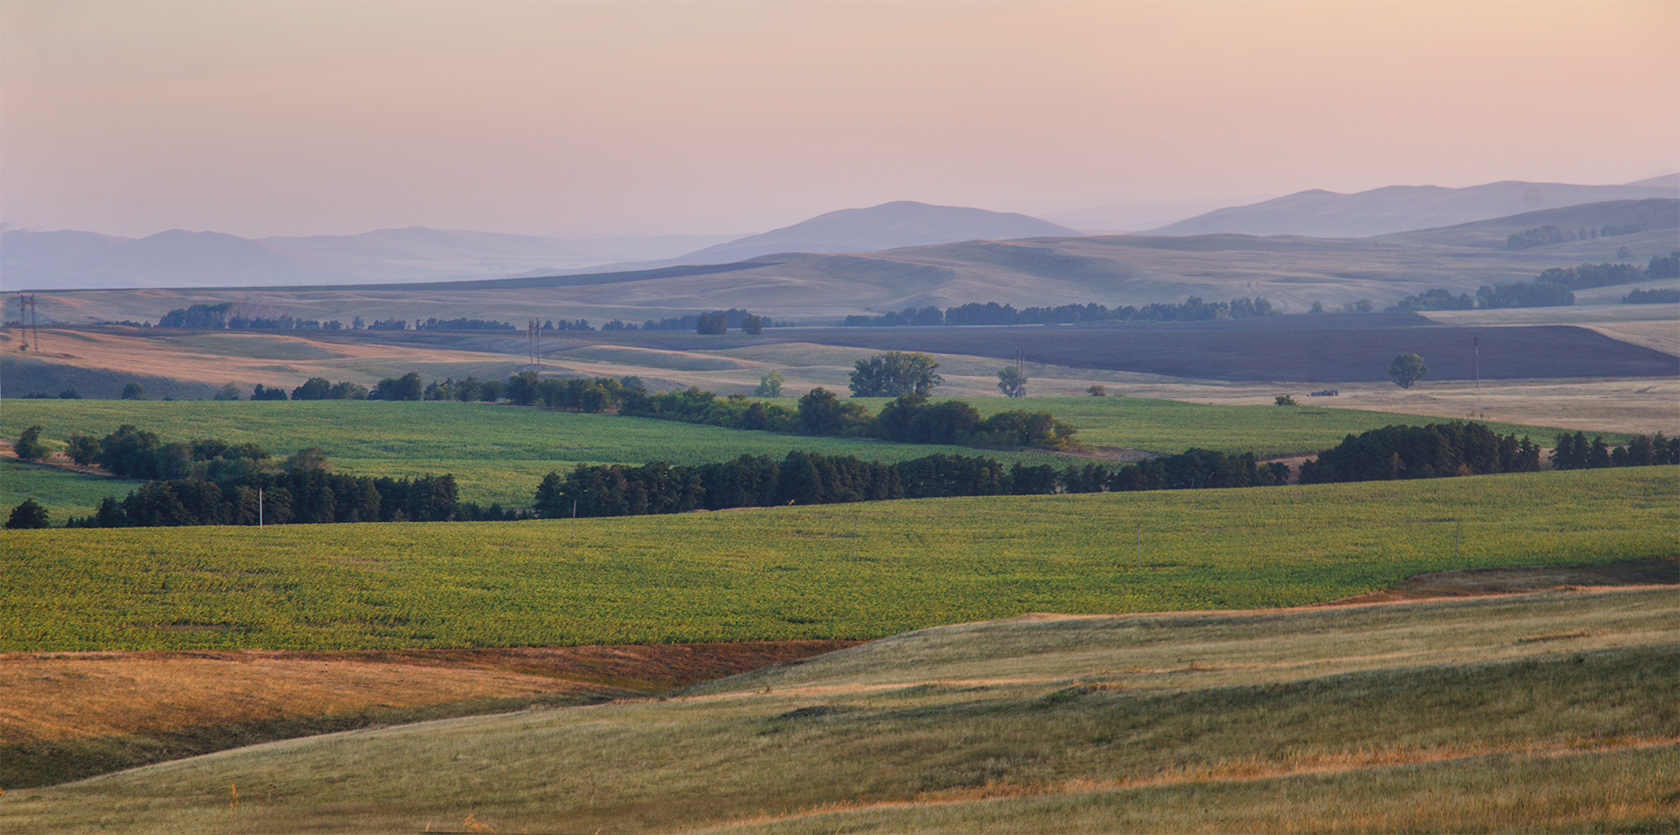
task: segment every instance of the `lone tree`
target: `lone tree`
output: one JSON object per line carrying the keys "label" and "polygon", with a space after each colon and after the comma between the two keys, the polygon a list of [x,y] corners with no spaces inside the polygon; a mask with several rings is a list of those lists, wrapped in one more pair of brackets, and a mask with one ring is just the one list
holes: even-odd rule
{"label": "lone tree", "polygon": [[1396,356],[1392,362],[1388,374],[1398,386],[1408,389],[1430,371],[1422,357],[1415,353],[1409,353]]}
{"label": "lone tree", "polygon": [[48,511],[31,498],[25,501],[13,509],[5,525],[9,529],[34,529],[45,528],[49,526]]}
{"label": "lone tree", "polygon": [[33,425],[24,430],[14,445],[14,451],[17,458],[21,461],[35,461],[47,457],[48,451],[39,439],[42,427],[38,425]]}
{"label": "lone tree", "polygon": [[143,386],[137,382],[131,382],[126,384],[121,394],[121,399],[126,400],[145,400],[145,394]]}
{"label": "lone tree", "polygon": [[778,371],[773,369],[760,377],[760,382],[753,395],[760,397],[781,397],[785,377]]}
{"label": "lone tree", "polygon": [[1026,385],[1027,379],[1026,375],[1014,366],[1010,366],[998,371],[998,387],[1005,397],[1023,397],[1026,393]]}
{"label": "lone tree", "polygon": [[943,378],[935,372],[940,364],[926,353],[890,351],[865,360],[858,360],[850,377],[849,387],[854,397],[896,397],[911,394],[927,396],[932,389],[943,383]]}

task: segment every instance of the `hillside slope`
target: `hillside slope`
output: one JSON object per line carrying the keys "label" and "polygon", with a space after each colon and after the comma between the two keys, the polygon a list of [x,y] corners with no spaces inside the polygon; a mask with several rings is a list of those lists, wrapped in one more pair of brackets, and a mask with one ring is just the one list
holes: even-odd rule
{"label": "hillside slope", "polygon": [[930,629],[696,688],[677,698],[449,720],[274,743],[0,797],[0,810],[19,831],[489,831],[593,832],[1042,831],[1051,820],[1066,831],[1440,831],[1449,830],[1666,831],[1678,824],[1671,793],[1680,775],[1680,729],[1670,677],[1650,673],[1674,665],[1679,611],[1669,588],[1295,610],[1112,617],[1035,617]]}
{"label": "hillside slope", "polygon": [[1633,184],[1598,186],[1508,181],[1463,188],[1428,186],[1391,186],[1345,195],[1323,190],[1309,190],[1250,205],[1220,209],[1153,230],[1153,234],[1168,235],[1242,234],[1265,235],[1300,235],[1335,238],[1362,237],[1466,223],[1543,209],[1609,201],[1680,197],[1675,186],[1660,178]]}
{"label": "hillside slope", "polygon": [[724,263],[772,254],[794,252],[827,253],[850,253],[976,240],[998,240],[1039,237],[1078,237],[1079,231],[1024,215],[969,208],[930,205],[912,201],[896,201],[871,207],[830,212],[787,227],[690,252],[674,260],[689,264]]}

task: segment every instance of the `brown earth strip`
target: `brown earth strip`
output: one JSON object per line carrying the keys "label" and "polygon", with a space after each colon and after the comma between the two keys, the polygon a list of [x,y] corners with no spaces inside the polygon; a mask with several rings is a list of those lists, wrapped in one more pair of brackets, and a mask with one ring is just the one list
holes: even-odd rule
{"label": "brown earth strip", "polygon": [[1350,605],[1440,598],[1481,596],[1606,587],[1680,584],[1680,556],[1600,565],[1469,569],[1429,573],[1412,577],[1391,588],[1318,604],[1322,606]]}
{"label": "brown earth strip", "polygon": [[794,641],[672,645],[317,652],[284,651],[25,653],[0,653],[0,788],[46,785],[150,763],[267,741],[363,727],[523,709],[540,705],[563,706],[655,695],[677,687],[804,658],[852,645],[856,641]]}

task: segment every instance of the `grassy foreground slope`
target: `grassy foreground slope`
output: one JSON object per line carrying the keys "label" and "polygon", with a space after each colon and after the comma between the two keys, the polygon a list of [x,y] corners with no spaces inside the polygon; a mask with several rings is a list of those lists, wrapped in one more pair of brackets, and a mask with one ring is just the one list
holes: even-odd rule
{"label": "grassy foreground slope", "polygon": [[586,520],[569,521],[91,530],[1,532],[7,581],[0,593],[0,650],[463,647],[880,637],[927,626],[1040,612],[1089,613],[1286,606],[1322,601],[1389,587],[1409,576],[1453,567],[1455,528],[1461,523],[1465,567],[1597,563],[1672,556],[1680,549],[1680,467],[1653,467],[1341,485],[979,499],[941,499]]}
{"label": "grassy foreground slope", "polygon": [[0,797],[0,812],[18,831],[404,832],[492,827],[502,832],[791,832],[1440,831],[1670,831],[1680,824],[1671,793],[1680,776],[1680,701],[1674,698],[1680,610],[1670,588],[1281,611],[1072,618],[1043,616],[931,629],[699,687],[675,698],[460,719],[263,745]]}

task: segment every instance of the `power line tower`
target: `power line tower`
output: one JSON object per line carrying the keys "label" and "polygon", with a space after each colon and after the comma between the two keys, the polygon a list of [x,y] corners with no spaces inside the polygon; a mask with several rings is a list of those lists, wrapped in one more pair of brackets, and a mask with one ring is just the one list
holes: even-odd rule
{"label": "power line tower", "polygon": [[26,296],[20,294],[18,298],[20,309],[20,328],[23,338],[20,348],[21,352],[29,350],[32,344],[38,353],[41,349],[41,342],[38,329],[38,320],[35,295],[31,294]]}
{"label": "power line tower", "polygon": [[527,334],[528,352],[528,365],[531,370],[540,370],[540,332],[538,320],[531,318],[528,322]]}
{"label": "power line tower", "polygon": [[1016,369],[1019,375],[1024,377],[1024,349],[1018,348],[1016,353],[1015,364]]}

